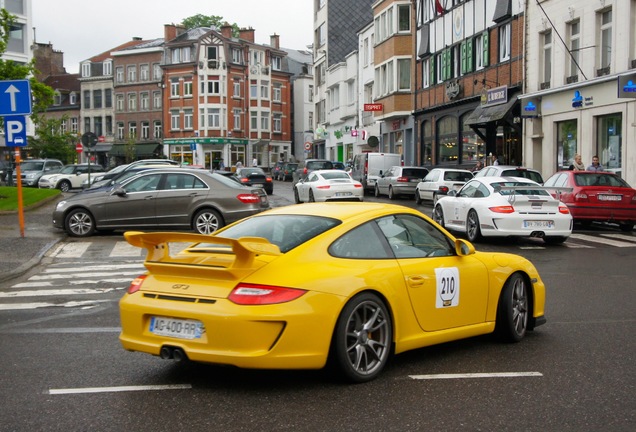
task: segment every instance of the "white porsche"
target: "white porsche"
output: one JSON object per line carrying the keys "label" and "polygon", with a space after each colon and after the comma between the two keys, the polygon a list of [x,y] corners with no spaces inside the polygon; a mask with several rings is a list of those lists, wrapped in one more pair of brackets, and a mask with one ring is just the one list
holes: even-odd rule
{"label": "white porsche", "polygon": [[319,170],[311,172],[305,179],[299,181],[294,186],[294,195],[296,203],[309,202],[341,201],[363,201],[364,191],[361,183],[352,179],[348,172],[340,170],[333,169],[331,170]]}
{"label": "white porsche", "polygon": [[458,192],[450,191],[447,196],[440,197],[433,210],[433,219],[448,230],[465,233],[469,241],[475,242],[484,237],[540,237],[547,243],[562,243],[572,234],[573,219],[566,205],[551,196],[548,190],[532,180],[514,177],[479,177],[469,181]]}

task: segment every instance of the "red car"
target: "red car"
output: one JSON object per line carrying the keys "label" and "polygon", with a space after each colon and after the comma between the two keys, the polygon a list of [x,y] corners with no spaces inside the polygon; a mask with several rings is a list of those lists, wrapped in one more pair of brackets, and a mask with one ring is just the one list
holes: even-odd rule
{"label": "red car", "polygon": [[632,231],[636,220],[636,191],[619,176],[610,172],[572,171],[562,171],[556,173],[544,183],[544,187],[567,188],[572,188],[572,192],[554,191],[553,196],[560,194],[560,201],[567,205],[575,222],[589,223],[593,221],[617,223],[621,230],[627,232]]}

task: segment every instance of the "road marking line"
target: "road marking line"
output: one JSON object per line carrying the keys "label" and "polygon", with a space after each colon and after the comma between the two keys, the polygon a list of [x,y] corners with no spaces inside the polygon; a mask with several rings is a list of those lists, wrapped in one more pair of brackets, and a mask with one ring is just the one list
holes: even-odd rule
{"label": "road marking line", "polygon": [[23,303],[16,303],[0,304],[0,310],[27,310],[51,307],[62,307],[67,308],[80,307],[84,309],[88,309],[97,307],[98,303],[111,302],[113,300],[89,300],[85,301],[71,301],[63,303],[49,303],[45,302]]}
{"label": "road marking line", "polygon": [[[73,267],[63,267],[51,266],[45,269],[43,273],[52,273],[77,272],[79,265],[82,271],[93,271],[97,270],[104,271],[116,270],[125,269],[134,269],[145,270],[142,262],[135,264],[102,265],[96,266],[86,266],[85,263],[78,263]],[[65,266],[70,264],[64,263]]]}
{"label": "road marking line", "polygon": [[117,241],[113,249],[108,257],[137,257],[141,256],[143,249],[132,245],[125,241]]}
{"label": "road marking line", "polygon": [[117,290],[117,288],[80,288],[78,289],[64,289],[42,290],[30,290],[10,292],[0,292],[0,298],[8,298],[31,297],[47,296],[70,295],[79,295],[102,294]]}
{"label": "road marking line", "polygon": [[70,334],[93,333],[121,333],[121,327],[98,327],[96,328],[53,328],[25,329],[21,328],[10,330],[0,330],[0,333],[21,334]]}
{"label": "road marking line", "polygon": [[156,385],[134,386],[97,387],[60,389],[49,389],[46,393],[53,395],[68,394],[104,393],[115,392],[140,391],[158,391],[169,390],[192,389],[192,384],[174,384],[172,385]]}
{"label": "road marking line", "polygon": [[544,375],[539,372],[501,372],[499,373],[472,373],[450,374],[417,375],[409,375],[410,378],[420,380],[447,379],[459,379],[482,378],[497,378],[520,377],[539,377]]}
{"label": "road marking line", "polygon": [[128,272],[120,272],[114,273],[110,272],[106,273],[99,273],[95,272],[89,273],[61,274],[56,274],[34,275],[27,280],[34,281],[50,280],[61,279],[67,279],[80,278],[93,277],[91,278],[100,277],[106,277],[115,275],[122,276],[134,276],[130,279],[134,279],[134,277],[139,276],[139,271],[132,271]]}
{"label": "road marking line", "polygon": [[636,242],[636,237],[634,237],[622,234],[601,234],[602,237],[608,237],[630,242]]}
{"label": "road marking line", "polygon": [[619,241],[615,241],[610,239],[581,234],[573,234],[569,237],[573,238],[586,241],[604,244],[613,246],[618,247],[636,247],[636,244],[632,244]]}
{"label": "road marking line", "polygon": [[[106,283],[129,283],[135,278],[127,277],[125,278],[120,278],[93,280],[77,280],[63,281],[64,284],[72,285],[76,285]],[[26,282],[15,284],[9,288],[30,288],[51,287],[55,286],[52,282],[40,281],[38,282]]]}
{"label": "road marking line", "polygon": [[66,244],[59,250],[54,251],[51,255],[52,257],[61,258],[78,258],[82,256],[90,246],[93,242],[75,242]]}
{"label": "road marking line", "polygon": [[569,242],[564,242],[562,245],[569,248],[595,248],[592,246]]}

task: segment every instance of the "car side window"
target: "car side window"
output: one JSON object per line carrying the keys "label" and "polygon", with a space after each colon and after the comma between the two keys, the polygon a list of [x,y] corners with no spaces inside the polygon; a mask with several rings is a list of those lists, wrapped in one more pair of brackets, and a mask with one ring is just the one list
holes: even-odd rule
{"label": "car side window", "polygon": [[382,218],[377,221],[378,225],[387,239],[396,258],[419,258],[437,256],[450,256],[454,255],[454,248],[450,243],[447,237],[428,221],[413,215],[400,215],[396,216],[390,216]]}
{"label": "car side window", "polygon": [[477,190],[480,183],[476,181],[475,181],[467,183],[463,188],[462,188],[458,194],[458,196],[470,197],[474,197],[475,193]]}
{"label": "car side window", "polygon": [[124,188],[127,193],[138,192],[144,192],[153,191],[157,189],[159,182],[161,178],[161,174],[151,174],[134,179],[125,185]]}
{"label": "car side window", "polygon": [[383,238],[381,232],[375,222],[368,222],[350,231],[335,241],[329,248],[329,253],[334,256],[342,258],[375,259],[382,259],[393,258],[393,254]]}

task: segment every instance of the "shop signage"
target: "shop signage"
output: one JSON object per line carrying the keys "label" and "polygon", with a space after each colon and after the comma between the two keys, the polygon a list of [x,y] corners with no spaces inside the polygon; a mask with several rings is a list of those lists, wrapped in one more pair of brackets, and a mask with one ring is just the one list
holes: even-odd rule
{"label": "shop signage", "polygon": [[575,108],[581,108],[585,106],[590,106],[594,105],[594,98],[593,96],[589,96],[587,97],[582,94],[581,91],[577,90],[574,92],[574,96],[572,99],[572,107]]}
{"label": "shop signage", "polygon": [[620,76],[618,78],[618,98],[636,98],[636,73],[628,75]]}
{"label": "shop signage", "polygon": [[364,111],[382,111],[383,109],[383,104],[364,104]]}
{"label": "shop signage", "polygon": [[223,144],[244,145],[248,145],[248,139],[228,138],[221,138],[199,137],[192,137],[190,138],[164,139],[164,144],[171,145],[190,145],[191,143],[198,144],[223,145]]}
{"label": "shop signage", "polygon": [[445,88],[446,90],[446,94],[449,99],[453,99],[459,95],[460,91],[460,85],[458,80],[452,80],[448,82],[447,81]]}
{"label": "shop signage", "polygon": [[538,98],[529,98],[523,100],[521,106],[521,117],[526,118],[533,118],[540,117],[541,113],[541,100]]}
{"label": "shop signage", "polygon": [[500,104],[508,102],[507,91],[507,86],[502,86],[494,88],[487,89],[485,97],[485,103],[482,99],[482,104],[487,106],[491,106]]}

